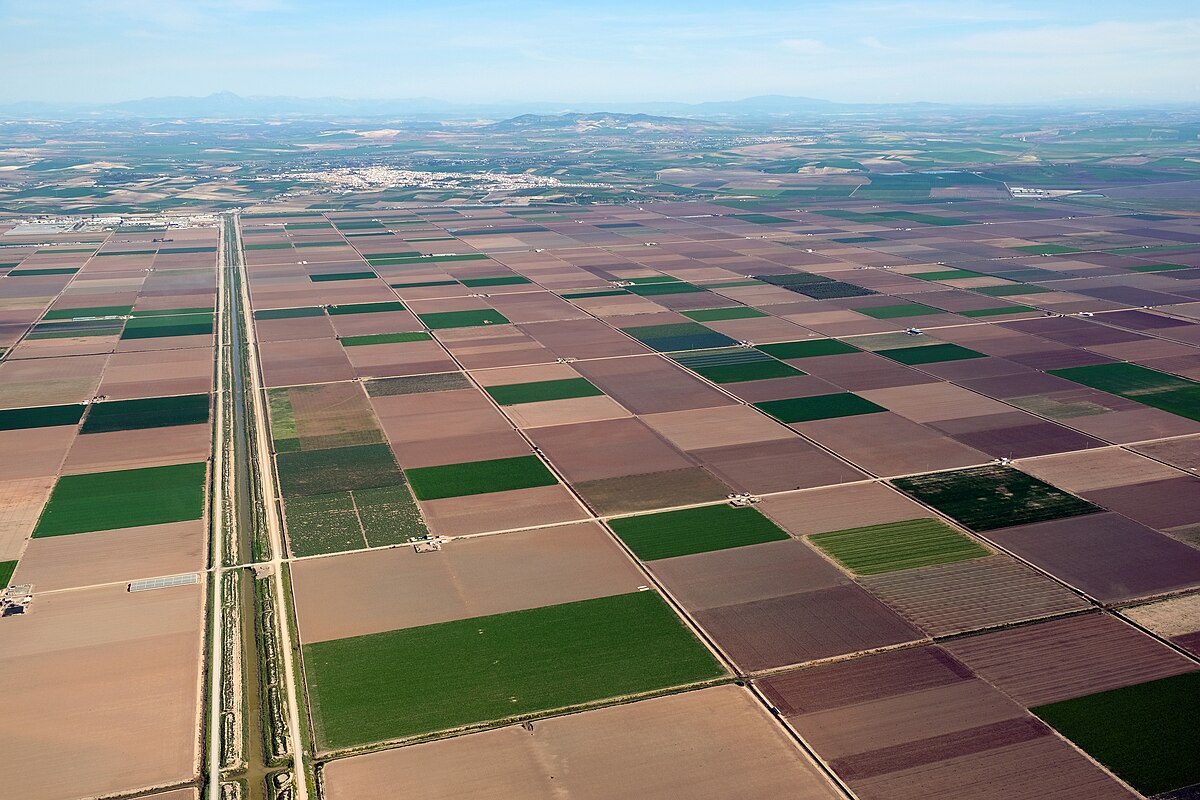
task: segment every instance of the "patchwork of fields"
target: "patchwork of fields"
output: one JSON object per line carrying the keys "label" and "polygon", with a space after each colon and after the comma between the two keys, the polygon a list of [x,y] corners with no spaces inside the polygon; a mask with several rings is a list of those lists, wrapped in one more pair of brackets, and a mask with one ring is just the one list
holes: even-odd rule
{"label": "patchwork of fields", "polygon": [[[580,796],[605,796],[629,774],[663,770],[691,797],[721,783],[712,764],[668,768],[662,739],[633,756],[639,737],[699,713],[731,737],[779,735],[768,716],[733,710],[758,702],[746,687],[697,687],[748,679],[837,778],[790,746],[785,795],[837,797],[839,780],[861,798],[956,797],[1129,797],[1197,782],[1182,771],[1131,772],[1119,753],[1143,723],[1095,723],[1136,698],[1173,696],[1199,665],[1170,647],[1200,627],[1157,639],[1126,623],[1117,607],[1200,588],[1200,502],[1165,500],[1195,493],[1200,365],[1200,247],[1171,253],[1186,269],[1155,272],[1128,244],[1173,240],[1196,226],[1183,218],[1148,220],[981,201],[866,214],[793,212],[781,201],[765,215],[700,203],[523,211],[477,208],[243,214],[247,267],[288,535],[312,733],[328,797],[386,797],[392,785],[447,799],[502,784],[515,796],[553,797],[562,779]],[[975,656],[989,637],[1039,633],[1056,625],[1111,639],[1113,652],[1061,692],[1028,696],[1005,685],[1008,673]],[[1082,632],[1029,655],[1032,673],[1087,661],[1093,645]],[[624,715],[639,720],[617,744],[596,726]],[[476,779],[453,775],[446,764],[475,756],[488,764]],[[1132,693],[1060,709],[1058,704],[1129,687]],[[370,493],[386,490],[391,516],[375,516]],[[1178,729],[1164,725],[1160,750],[1181,747]],[[579,772],[550,766],[569,753]],[[762,764],[782,757],[764,744]],[[1096,742],[1080,730],[1107,729]]]}

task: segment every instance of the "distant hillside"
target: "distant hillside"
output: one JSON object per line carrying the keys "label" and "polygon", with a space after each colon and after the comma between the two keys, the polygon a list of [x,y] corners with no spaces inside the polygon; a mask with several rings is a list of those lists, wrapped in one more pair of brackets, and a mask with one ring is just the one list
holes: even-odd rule
{"label": "distant hillside", "polygon": [[695,132],[724,128],[701,120],[649,115],[642,113],[629,114],[609,112],[589,113],[569,113],[559,114],[523,114],[485,126],[484,130],[502,133],[566,132],[583,133],[596,132],[636,134],[640,133]]}

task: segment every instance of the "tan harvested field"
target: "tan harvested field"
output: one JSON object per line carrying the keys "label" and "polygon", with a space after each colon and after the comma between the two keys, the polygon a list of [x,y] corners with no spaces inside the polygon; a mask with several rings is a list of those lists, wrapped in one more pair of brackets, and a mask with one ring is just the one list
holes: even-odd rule
{"label": "tan harvested field", "polygon": [[20,554],[27,538],[33,529],[54,483],[54,477],[0,482],[0,561],[15,560]]}
{"label": "tan harvested field", "polygon": [[512,430],[500,430],[485,433],[425,439],[408,442],[391,442],[398,463],[405,468],[423,467],[530,455],[530,446],[520,434]]}
{"label": "tan harvested field", "polygon": [[123,586],[41,595],[26,618],[7,619],[0,631],[0,682],[22,690],[8,693],[0,715],[7,730],[19,731],[0,752],[0,778],[7,794],[27,800],[57,800],[129,792],[145,787],[175,784],[192,779],[198,768],[197,710],[203,598],[202,585],[129,594]]}
{"label": "tan harvested field", "polygon": [[606,396],[596,396],[518,404],[504,407],[504,413],[520,428],[531,428],[582,423],[628,417],[632,414],[614,400]]}
{"label": "tan harvested field", "polygon": [[1200,631],[1200,594],[1194,594],[1164,600],[1121,610],[1123,615],[1155,633],[1165,637],[1175,637]]}
{"label": "tan harvested field", "polygon": [[1200,437],[1190,437],[1176,440],[1140,445],[1133,448],[1137,451],[1170,464],[1180,469],[1193,473],[1200,472]]}
{"label": "tan harvested field", "polygon": [[637,419],[617,419],[556,427],[546,427],[530,432],[530,437],[567,479],[579,483],[623,476],[632,473],[647,473],[690,468],[693,463],[658,436],[644,423]]}
{"label": "tan harvested field", "polygon": [[950,653],[1019,702],[1029,707],[1096,693],[1195,670],[1195,664],[1129,625],[1108,614],[1099,612],[953,640],[944,645]]}
{"label": "tan harvested field", "polygon": [[644,414],[730,405],[736,402],[715,388],[659,357],[633,357],[575,363],[575,368],[608,395],[636,414]]}
{"label": "tan harvested field", "polygon": [[76,437],[63,465],[63,474],[71,474],[118,470],[202,461],[208,458],[212,445],[212,429],[208,423],[191,425],[85,434]]}
{"label": "tan harvested field", "polygon": [[520,325],[520,329],[531,336],[556,357],[586,359],[638,354],[650,352],[648,348],[597,320],[582,319],[578,320],[532,323]]}
{"label": "tan harvested field", "polygon": [[82,534],[31,539],[25,551],[14,578],[18,583],[33,583],[37,592],[185,573],[203,569],[207,525],[201,520],[196,520]]}
{"label": "tan harvested field", "polygon": [[436,800],[565,800],[607,800],[618,797],[635,797],[650,800],[726,800],[730,798],[792,798],[796,800],[830,800],[840,796],[815,767],[743,688],[723,686],[535,722],[531,730],[513,727],[332,762],[324,770],[329,800],[380,800],[402,796]]}
{"label": "tan harvested field", "polygon": [[931,636],[941,636],[1087,609],[1091,604],[1068,589],[1005,555],[994,555],[989,557],[859,578],[859,583]]}
{"label": "tan harvested field", "polygon": [[185,788],[146,796],[155,800],[199,800],[199,791],[194,788]]}
{"label": "tan harvested field", "polygon": [[685,451],[707,448],[723,447],[796,438],[787,428],[748,406],[724,406],[707,409],[700,409],[645,415],[640,418],[643,422],[676,447]]}
{"label": "tan harvested field", "polygon": [[373,397],[370,401],[389,441],[393,443],[420,441],[432,438],[453,437],[512,430],[511,424],[476,388],[446,391]]}
{"label": "tan harvested field", "polygon": [[525,366],[480,370],[471,375],[481,386],[487,387],[555,380],[576,379],[580,377],[579,373],[567,364],[552,363]]}
{"label": "tan harvested field", "polygon": [[55,476],[75,437],[76,425],[40,428],[0,431],[0,454],[6,454],[0,460],[0,482],[51,476]]}
{"label": "tan harvested field", "polygon": [[849,417],[828,419],[794,424],[795,429],[814,441],[836,452],[863,469],[883,477],[955,468],[986,463],[993,458],[890,411]]}
{"label": "tan harvested field", "polygon": [[863,480],[866,475],[799,437],[792,437],[787,439],[690,451],[690,455],[698,460],[721,480],[737,490],[758,493],[786,491]]}
{"label": "tan harvested field", "polygon": [[589,516],[566,487],[559,485],[547,486],[420,502],[429,530],[437,535],[452,536],[554,524],[585,519]]}
{"label": "tan harvested field", "polygon": [[851,486],[820,488],[794,495],[768,498],[757,507],[787,530],[796,535],[804,535],[929,516],[928,510],[888,486],[878,483],[864,483]]}
{"label": "tan harvested field", "polygon": [[1021,461],[1021,469],[1056,486],[1074,493],[1081,493],[1146,482],[1182,477],[1179,471],[1154,460],[1117,448],[1108,448],[1085,452],[1069,453]]}
{"label": "tan harvested field", "polygon": [[456,329],[445,329],[436,331],[437,338],[465,368],[475,370],[551,362],[555,359],[553,354],[541,346],[532,338],[511,325],[499,326],[485,326]]}
{"label": "tan harvested field", "polygon": [[118,353],[111,356],[103,375],[98,393],[114,400],[201,393],[210,392],[212,387],[214,352],[210,346],[161,352]]}
{"label": "tan harvested field", "polygon": [[861,391],[860,395],[914,422],[922,423],[1009,412],[1013,410],[1011,406],[951,384],[943,384],[907,386]]}
{"label": "tan harvested field", "polygon": [[8,361],[0,362],[0,408],[11,408],[76,403],[91,399],[99,382],[101,374],[109,355],[86,355],[60,358]]}
{"label": "tan harvested field", "polygon": [[453,541],[434,553],[417,554],[409,547],[302,560],[292,564],[298,623],[302,642],[309,643],[633,592],[647,581],[601,527],[594,522]]}

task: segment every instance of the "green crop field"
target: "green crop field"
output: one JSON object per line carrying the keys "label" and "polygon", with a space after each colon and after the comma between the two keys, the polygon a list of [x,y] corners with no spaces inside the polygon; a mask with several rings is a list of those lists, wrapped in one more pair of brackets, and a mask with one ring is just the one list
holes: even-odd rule
{"label": "green crop field", "polygon": [[954,280],[970,278],[985,277],[980,273],[962,269],[950,269],[919,273],[913,273],[907,276],[927,281],[937,281]]}
{"label": "green crop field", "polygon": [[203,516],[207,462],[185,464],[97,473],[63,476],[58,480],[32,535],[37,538],[199,519]]}
{"label": "green crop field", "polygon": [[284,500],[285,522],[290,548],[294,556],[299,557],[361,549],[367,547],[350,492],[336,492],[328,494],[292,497]]}
{"label": "green crop field", "polygon": [[440,312],[418,315],[424,324],[432,330],[509,324],[509,320],[499,312],[492,309]]}
{"label": "green crop field", "polygon": [[1195,420],[1200,420],[1200,383],[1130,363],[1120,362],[1087,366],[1048,370],[1049,374],[1129,399],[1157,409]]}
{"label": "green crop field", "polygon": [[989,556],[988,550],[938,520],[925,518],[867,526],[818,534],[809,537],[812,542],[843,566],[859,575],[872,575]]}
{"label": "green crop field", "polygon": [[814,339],[810,340],[759,345],[758,349],[776,358],[783,359],[794,359],[846,354],[859,352],[858,348],[835,339]]}
{"label": "green crop field", "polygon": [[849,392],[758,402],[754,406],[787,424],[883,412],[887,409],[859,396]]}
{"label": "green crop field", "polygon": [[410,469],[406,474],[415,495],[420,501],[554,485],[558,481],[545,465],[534,455]]}
{"label": "green crop field", "polygon": [[640,559],[647,561],[786,539],[789,535],[755,509],[747,507],[737,508],[723,504],[704,507],[614,519],[609,522],[613,530]]}
{"label": "green crop field", "polygon": [[278,453],[276,459],[281,493],[286,497],[329,494],[335,492],[403,484],[404,480],[388,444],[367,444],[357,446]]}
{"label": "green crop field", "polygon": [[627,291],[633,294],[641,296],[650,296],[705,292],[705,289],[683,281],[670,280],[661,282],[649,283],[627,287]]}
{"label": "green crop field", "polygon": [[399,302],[385,302],[379,302],[333,305],[329,306],[328,311],[329,315],[346,315],[400,311],[405,310],[405,306]]}
{"label": "green crop field", "polygon": [[887,319],[913,317],[947,313],[938,309],[915,303],[904,303],[900,304],[855,308],[855,312],[878,319]]}
{"label": "green crop field", "polygon": [[506,406],[545,401],[578,398],[603,395],[602,391],[584,378],[562,379],[485,387],[486,392],[501,406]]}
{"label": "green crop field", "polygon": [[476,288],[481,287],[530,284],[530,280],[524,277],[517,275],[511,275],[507,276],[486,277],[474,278],[463,278],[460,282],[463,286]]}
{"label": "green crop field", "polygon": [[623,328],[624,332],[646,345],[662,352],[703,349],[728,346],[737,343],[733,339],[694,322],[685,322]]}
{"label": "green crop field", "polygon": [[985,354],[952,343],[940,343],[938,344],[880,350],[878,354],[903,364],[914,365],[980,358],[986,357]]}
{"label": "green crop field", "polygon": [[353,272],[327,273],[313,274],[309,276],[311,282],[332,282],[373,279],[379,277],[372,271],[355,271]]}
{"label": "green crop field", "polygon": [[1007,305],[997,307],[959,311],[955,313],[965,317],[981,317],[1020,313],[1028,312],[1035,310],[1029,307],[1021,305]]}
{"label": "green crop field", "polygon": [[723,677],[724,671],[680,621],[656,592],[646,591],[304,645],[303,655],[319,748],[336,749],[568,707],[609,698],[632,695]]}
{"label": "green crop field", "polygon": [[205,394],[93,403],[80,433],[87,434],[207,423],[209,417],[209,396]]}
{"label": "green crop field", "polygon": [[0,562],[0,588],[4,588],[8,586],[19,562],[15,561]]}
{"label": "green crop field", "polygon": [[323,317],[325,314],[325,309],[318,307],[301,307],[297,308],[288,308],[268,309],[255,311],[253,316],[255,320],[272,320],[317,317]]}
{"label": "green crop field", "polygon": [[172,337],[196,335],[209,335],[213,334],[214,315],[210,310],[202,313],[187,313],[140,316],[135,316],[126,322],[121,338],[126,340],[165,337]]}
{"label": "green crop field", "polygon": [[369,396],[377,397],[470,389],[473,385],[462,372],[447,372],[403,377],[374,379],[367,381],[365,385]]}
{"label": "green crop field", "polygon": [[962,470],[893,479],[891,483],[909,495],[951,517],[972,530],[984,531],[1099,512],[1100,508],[1082,499],[1011,467],[990,465]]}
{"label": "green crop field", "polygon": [[817,300],[855,297],[877,295],[876,291],[845,282],[831,280],[807,285],[789,286],[790,290]]}
{"label": "green crop field", "polygon": [[81,418],[86,407],[81,404],[35,407],[0,410],[0,431],[71,425],[77,424]]}
{"label": "green crop field", "polygon": [[682,315],[700,323],[718,321],[768,317],[765,312],[746,306],[740,306],[689,311],[683,311]]}
{"label": "green crop field", "polygon": [[383,334],[373,334],[341,337],[339,341],[345,347],[368,346],[373,345],[406,343],[432,340],[431,334],[423,331],[414,331]]}
{"label": "green crop field", "polygon": [[55,309],[46,312],[42,317],[43,321],[72,320],[87,318],[119,316],[125,316],[130,314],[133,306],[104,306],[102,307],[90,307]]}
{"label": "green crop field", "polygon": [[1018,283],[1013,283],[994,286],[978,287],[971,290],[992,297],[1001,297],[1013,295],[1023,295],[1045,293],[1052,291],[1044,287],[1032,284]]}
{"label": "green crop field", "polygon": [[1200,718],[1200,671],[1184,674],[1033,708],[1034,713],[1146,796],[1200,784],[1200,760],[1197,756],[1196,720]]}
{"label": "green crop field", "polygon": [[366,539],[372,547],[404,543],[416,537],[424,536],[428,531],[409,489],[405,484],[375,488],[355,490],[352,495]]}

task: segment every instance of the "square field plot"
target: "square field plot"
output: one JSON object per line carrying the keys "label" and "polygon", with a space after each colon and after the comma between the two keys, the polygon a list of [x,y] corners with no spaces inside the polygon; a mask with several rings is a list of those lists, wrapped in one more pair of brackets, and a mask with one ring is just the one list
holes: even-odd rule
{"label": "square field plot", "polygon": [[714,679],[725,673],[656,593],[647,591],[306,645],[303,650],[319,747],[328,750],[411,736]]}
{"label": "square field plot", "polygon": [[640,559],[647,561],[786,539],[789,535],[753,508],[736,508],[726,504],[637,516],[611,520],[609,525]]}
{"label": "square field plot", "polygon": [[905,521],[875,525],[813,535],[809,540],[847,569],[859,575],[873,575],[989,556],[988,550],[940,521],[933,519],[914,519]]}
{"label": "square field plot", "polygon": [[984,466],[969,469],[894,479],[892,483],[902,491],[946,514],[972,530],[983,531],[1098,512],[1097,506],[1011,467],[997,466]]}
{"label": "square field plot", "polygon": [[557,483],[557,479],[537,457],[531,455],[517,457],[410,469],[406,473],[417,499],[424,501],[553,485]]}
{"label": "square field plot", "polygon": [[878,351],[881,355],[903,364],[915,365],[980,358],[985,358],[985,354],[952,343],[941,343],[926,345],[891,349]]}
{"label": "square field plot", "polygon": [[1190,673],[1034,708],[1034,713],[1142,793],[1150,795],[1200,784],[1200,758],[1196,757],[1196,719],[1200,717],[1200,671]]}
{"label": "square field plot", "polygon": [[759,402],[753,405],[780,421],[788,424],[884,412],[886,409],[860,396],[847,392],[839,393]]}
{"label": "square field plot", "polygon": [[108,472],[63,476],[57,483],[34,531],[34,537],[46,537],[198,519],[203,517],[207,463],[195,463]]}

